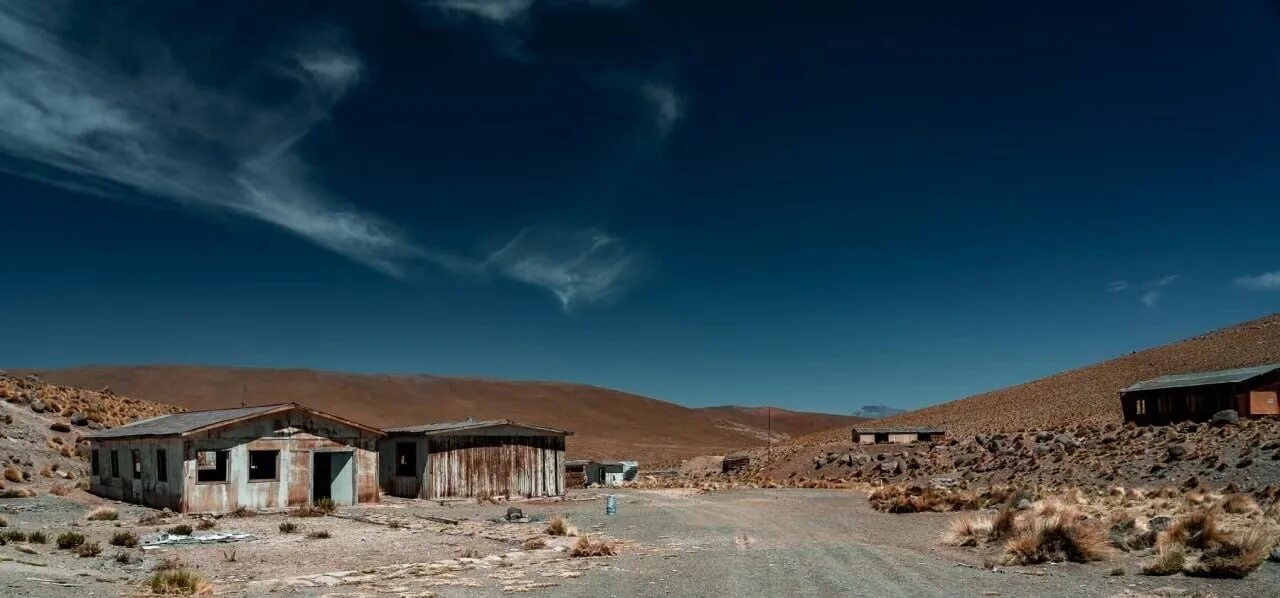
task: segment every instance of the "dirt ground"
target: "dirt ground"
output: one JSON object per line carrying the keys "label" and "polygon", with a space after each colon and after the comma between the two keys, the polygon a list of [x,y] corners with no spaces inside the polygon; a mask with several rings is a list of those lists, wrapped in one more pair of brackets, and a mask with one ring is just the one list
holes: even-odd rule
{"label": "dirt ground", "polygon": [[[703,494],[688,490],[620,490],[618,515],[605,516],[603,498],[589,491],[571,493],[568,501],[514,503],[535,521],[528,523],[495,522],[511,504],[456,504],[388,499],[381,505],[344,509],[336,517],[300,518],[280,514],[220,518],[213,529],[196,533],[245,532],[256,539],[224,544],[168,547],[154,550],[122,549],[107,545],[111,534],[126,528],[146,537],[168,526],[195,519],[175,516],[161,525],[141,526],[136,521],[153,510],[119,504],[120,521],[85,521],[90,506],[102,502],[86,495],[0,500],[0,512],[13,530],[45,530],[51,543],[0,545],[0,596],[136,595],[156,564],[173,557],[212,580],[218,595],[372,596],[380,595],[468,597],[530,592],[559,596],[1068,596],[1170,595],[1197,590],[1220,596],[1271,596],[1280,585],[1280,564],[1268,563],[1245,580],[1209,580],[1180,577],[1155,578],[1136,575],[1137,561],[983,569],[981,553],[942,546],[937,541],[950,516],[943,514],[890,515],[873,511],[862,494],[843,490],[759,489]],[[583,534],[618,540],[619,556],[571,559],[564,548],[573,540],[544,536],[545,519],[562,512]],[[83,559],[54,548],[54,536],[72,528],[105,547],[100,556]],[[523,551],[521,544],[532,536],[550,541],[548,547]],[[295,534],[281,534],[279,525],[289,520],[302,528]],[[1119,564],[1131,573],[1117,578],[1108,573]],[[323,529],[331,538],[309,539],[306,533]],[[126,551],[133,561],[124,565],[112,557]],[[427,517],[459,521],[454,525]]]}

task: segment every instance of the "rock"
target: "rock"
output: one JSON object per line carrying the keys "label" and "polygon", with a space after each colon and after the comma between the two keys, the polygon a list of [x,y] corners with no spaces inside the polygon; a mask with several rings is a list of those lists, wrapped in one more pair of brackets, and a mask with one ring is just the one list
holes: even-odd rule
{"label": "rock", "polygon": [[70,416],[69,420],[72,425],[79,426],[86,426],[88,423],[88,419],[86,415],[79,412],[75,412]]}
{"label": "rock", "polygon": [[101,422],[90,420],[87,426],[92,430],[100,430],[106,428]]}
{"label": "rock", "polygon": [[1026,498],[1021,498],[1016,505],[1016,509],[1020,511],[1025,511],[1031,509],[1033,505],[1032,501]]}
{"label": "rock", "polygon": [[1211,425],[1218,427],[1229,425],[1234,425],[1239,423],[1239,415],[1236,410],[1229,409],[1218,412],[1214,414],[1210,422]]}
{"label": "rock", "polygon": [[510,521],[523,518],[523,514],[521,509],[516,507],[509,507],[506,513],[506,517],[507,521]]}
{"label": "rock", "polygon": [[1166,448],[1167,456],[1167,460],[1172,461],[1182,460],[1188,456],[1194,449],[1194,445],[1187,443],[1179,443],[1170,445]]}
{"label": "rock", "polygon": [[55,422],[50,425],[49,429],[56,432],[71,432],[71,427],[67,423],[61,422]]}
{"label": "rock", "polygon": [[1238,461],[1235,466],[1238,468],[1244,468],[1248,467],[1253,464],[1253,459],[1247,457]]}
{"label": "rock", "polygon": [[1192,489],[1196,488],[1200,486],[1200,481],[1196,476],[1192,475],[1181,485],[1185,489]]}
{"label": "rock", "polygon": [[37,399],[30,403],[30,409],[34,412],[39,413],[43,413],[46,409],[46,404],[41,400]]}
{"label": "rock", "polygon": [[880,464],[879,468],[882,473],[892,475],[896,475],[902,471],[902,466],[899,461],[893,460],[895,461],[887,461]]}

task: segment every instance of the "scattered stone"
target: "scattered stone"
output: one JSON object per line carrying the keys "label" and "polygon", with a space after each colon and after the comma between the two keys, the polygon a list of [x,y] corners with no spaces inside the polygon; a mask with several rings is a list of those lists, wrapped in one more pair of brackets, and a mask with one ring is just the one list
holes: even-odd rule
{"label": "scattered stone", "polygon": [[79,426],[86,426],[88,423],[88,419],[86,415],[79,412],[75,412],[70,416],[69,420],[72,425]]}
{"label": "scattered stone", "polygon": [[1234,425],[1239,423],[1239,415],[1236,410],[1228,409],[1217,412],[1213,415],[1210,424],[1216,427],[1219,427],[1229,425]]}

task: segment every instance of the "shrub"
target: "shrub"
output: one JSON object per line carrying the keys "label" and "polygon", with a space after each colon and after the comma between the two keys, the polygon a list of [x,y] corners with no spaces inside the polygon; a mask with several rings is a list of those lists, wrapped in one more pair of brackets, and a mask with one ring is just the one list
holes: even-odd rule
{"label": "shrub", "polygon": [[1157,555],[1150,561],[1144,564],[1141,572],[1146,575],[1159,576],[1171,575],[1180,572],[1186,564],[1186,546],[1178,543],[1169,543],[1160,546]]}
{"label": "shrub", "polygon": [[58,484],[51,487],[49,493],[56,496],[66,496],[70,494],[74,487],[66,484]]}
{"label": "shrub", "polygon": [[1233,538],[1229,541],[1210,548],[1203,552],[1199,560],[1185,569],[1186,575],[1219,578],[1242,578],[1258,568],[1261,563],[1267,559],[1277,540],[1276,532],[1260,527],[1253,527],[1241,538]]}
{"label": "shrub", "polygon": [[326,514],[331,514],[337,511],[337,506],[331,498],[322,498],[314,502],[314,508],[323,512]]}
{"label": "shrub", "polygon": [[1082,520],[1077,514],[1069,510],[1064,510],[1051,515],[1034,517],[1028,526],[1005,544],[1005,563],[1023,565],[1040,563],[1069,561],[1082,563],[1108,559],[1113,553],[1106,530]]}
{"label": "shrub", "polygon": [[171,535],[188,536],[192,535],[193,529],[191,525],[185,523],[172,526],[166,532]]}
{"label": "shrub", "polygon": [[323,499],[314,505],[305,505],[295,509],[290,512],[290,516],[301,517],[323,517],[333,512],[334,508],[331,501],[325,502],[328,499]]}
{"label": "shrub", "polygon": [[27,488],[11,488],[0,491],[0,499],[11,498],[27,498],[36,496],[36,492]]}
{"label": "shrub", "polygon": [[552,517],[545,531],[548,535],[557,536],[578,536],[578,530],[569,524],[567,519],[558,514]]}
{"label": "shrub", "polygon": [[85,537],[80,533],[68,531],[61,534],[56,538],[56,544],[59,549],[70,549],[75,548],[81,545],[85,542]]}
{"label": "shrub", "polygon": [[991,516],[986,514],[965,514],[953,518],[949,524],[948,530],[944,532],[942,540],[946,544],[954,546],[976,546],[990,538],[993,527],[993,520]]}
{"label": "shrub", "polygon": [[98,542],[86,542],[77,547],[76,550],[77,555],[81,557],[93,557],[98,555],[102,552],[102,548]]}
{"label": "shrub", "polygon": [[4,469],[4,479],[11,482],[19,483],[24,481],[24,477],[21,471],[14,467],[10,466]]}
{"label": "shrub", "polygon": [[614,542],[607,540],[592,541],[588,536],[582,536],[571,546],[570,553],[570,557],[589,557],[612,556],[616,554]]}
{"label": "shrub", "polygon": [[542,537],[533,537],[535,538],[530,538],[523,542],[522,547],[523,550],[534,550],[546,548],[547,543]]}
{"label": "shrub", "polygon": [[128,548],[132,548],[137,546],[139,539],[137,535],[131,532],[124,531],[114,533],[109,543],[114,546],[118,546]]}
{"label": "shrub", "polygon": [[117,509],[106,506],[99,506],[91,511],[87,517],[88,520],[114,521],[118,519],[119,513]]}
{"label": "shrub", "polygon": [[8,521],[2,516],[0,516],[0,527],[7,527],[8,525]]}
{"label": "shrub", "polygon": [[36,531],[28,533],[27,538],[27,542],[34,544],[44,544],[48,541],[47,537],[45,533],[41,531]]}
{"label": "shrub", "polygon": [[213,519],[201,519],[196,523],[195,529],[200,530],[206,530],[213,529],[216,525],[216,521]]}
{"label": "shrub", "polygon": [[202,576],[195,572],[179,568],[156,571],[149,580],[149,585],[153,593],[175,595],[207,594],[212,592],[212,585]]}
{"label": "shrub", "polygon": [[289,534],[297,532],[299,530],[299,526],[295,523],[286,521],[279,524],[278,528],[281,533]]}
{"label": "shrub", "polygon": [[330,532],[326,530],[318,530],[307,533],[306,536],[309,539],[327,539],[331,538]]}
{"label": "shrub", "polygon": [[1260,513],[1261,510],[1256,501],[1250,496],[1246,494],[1236,493],[1223,498],[1219,505],[1220,508],[1227,513],[1234,514],[1246,514]]}
{"label": "shrub", "polygon": [[0,538],[8,542],[22,542],[27,540],[27,536],[23,531],[10,529],[0,533]]}
{"label": "shrub", "polygon": [[153,567],[152,571],[169,571],[182,569],[183,567],[181,560],[178,557],[175,556],[171,557],[166,557],[157,562]]}
{"label": "shrub", "polygon": [[236,509],[229,514],[233,517],[240,518],[254,517],[257,513],[243,506],[241,506]]}
{"label": "shrub", "polygon": [[117,563],[124,564],[131,564],[134,560],[132,556],[128,552],[124,551],[120,551],[115,554],[113,558]]}

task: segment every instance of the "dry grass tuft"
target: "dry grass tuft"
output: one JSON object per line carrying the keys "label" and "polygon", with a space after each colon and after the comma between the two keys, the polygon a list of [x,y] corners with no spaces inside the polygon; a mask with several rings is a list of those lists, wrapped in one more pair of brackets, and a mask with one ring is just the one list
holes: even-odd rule
{"label": "dry grass tuft", "polygon": [[19,483],[24,481],[24,477],[21,470],[11,466],[4,469],[4,479],[11,482]]}
{"label": "dry grass tuft", "polygon": [[194,530],[190,524],[181,524],[175,525],[166,530],[168,534],[179,536],[191,536]]}
{"label": "dry grass tuft", "polygon": [[1234,514],[1248,515],[1262,512],[1256,501],[1250,496],[1246,494],[1239,493],[1226,496],[1218,505],[1225,513]]}
{"label": "dry grass tuft", "polygon": [[571,546],[570,553],[570,557],[592,557],[613,556],[617,553],[614,543],[609,540],[603,540],[593,541],[587,536],[582,536]]}
{"label": "dry grass tuft", "polygon": [[0,499],[11,498],[28,498],[37,496],[36,492],[28,488],[11,488],[0,491]]}
{"label": "dry grass tuft", "polygon": [[1185,567],[1186,574],[1193,576],[1221,578],[1242,578],[1258,568],[1263,561],[1267,559],[1278,538],[1275,531],[1259,527],[1253,527],[1240,538],[1236,538],[1203,552],[1199,560]]}
{"label": "dry grass tuft", "polygon": [[74,487],[66,484],[58,484],[51,487],[49,493],[56,496],[66,496],[70,494]]}
{"label": "dry grass tuft", "polygon": [[114,533],[109,543],[114,546],[118,546],[128,548],[132,548],[137,546],[139,539],[137,535],[132,532],[124,531]]}
{"label": "dry grass tuft", "polygon": [[61,534],[56,539],[56,546],[60,549],[70,549],[77,548],[85,542],[85,538],[81,533],[67,531]]}
{"label": "dry grass tuft", "polygon": [[535,538],[530,538],[523,542],[522,549],[527,551],[540,549],[548,547],[546,540],[540,537],[533,537]]}
{"label": "dry grass tuft", "polygon": [[1115,551],[1110,542],[1107,531],[1100,526],[1084,519],[1072,508],[1063,508],[1050,515],[1036,515],[1011,539],[1005,545],[1004,563],[1024,565],[1048,562],[1088,562],[1105,560],[1113,556]]}
{"label": "dry grass tuft", "polygon": [[297,532],[301,528],[295,523],[286,521],[279,524],[278,528],[280,532],[285,534],[289,534]]}
{"label": "dry grass tuft", "polygon": [[290,516],[301,517],[324,517],[336,511],[336,507],[330,499],[321,499],[314,504],[302,506],[290,512]]}
{"label": "dry grass tuft", "polygon": [[331,538],[330,532],[326,530],[318,530],[307,533],[306,536],[309,539],[327,539]]}
{"label": "dry grass tuft", "polygon": [[87,542],[80,545],[76,549],[76,553],[78,556],[83,558],[94,557],[98,555],[102,552],[102,546],[97,542]]}
{"label": "dry grass tuft", "polygon": [[244,518],[253,517],[257,515],[257,513],[243,506],[240,506],[230,513],[230,516],[238,518]]}
{"label": "dry grass tuft", "polygon": [[30,532],[27,536],[27,542],[34,544],[43,544],[47,543],[48,539],[46,534],[41,531]]}
{"label": "dry grass tuft", "polygon": [[88,514],[87,519],[97,521],[113,521],[118,520],[119,516],[118,510],[112,507],[104,506],[99,506],[94,509]]}
{"label": "dry grass tuft", "polygon": [[[1241,578],[1256,570],[1280,539],[1280,533],[1266,523],[1255,524],[1242,534],[1228,532],[1221,527],[1217,519],[1219,511],[1229,512],[1225,500],[1214,510],[1202,510],[1180,517],[1164,532],[1160,534],[1157,544],[1160,553],[1142,568],[1147,575],[1168,575],[1181,571],[1190,576],[1222,578]],[[1248,508],[1251,500],[1236,504],[1246,512],[1257,512]]]}
{"label": "dry grass tuft", "polygon": [[199,520],[195,526],[195,529],[200,530],[208,530],[216,528],[217,522],[213,519],[209,518],[205,518]]}
{"label": "dry grass tuft", "polygon": [[1186,545],[1173,543],[1161,545],[1156,556],[1142,566],[1142,573],[1146,575],[1159,576],[1171,575],[1180,572],[1184,568],[1187,556]]}
{"label": "dry grass tuft", "polygon": [[545,531],[548,535],[557,536],[578,536],[578,530],[574,527],[568,524],[568,520],[561,515],[557,514],[551,518]]}
{"label": "dry grass tuft", "polygon": [[957,516],[950,521],[947,531],[943,533],[942,542],[952,546],[977,546],[991,537],[993,528],[993,519],[990,515],[969,513]]}
{"label": "dry grass tuft", "polygon": [[149,581],[150,590],[155,594],[178,595],[198,595],[211,594],[213,587],[204,577],[197,573],[179,568],[160,570],[153,574]]}

